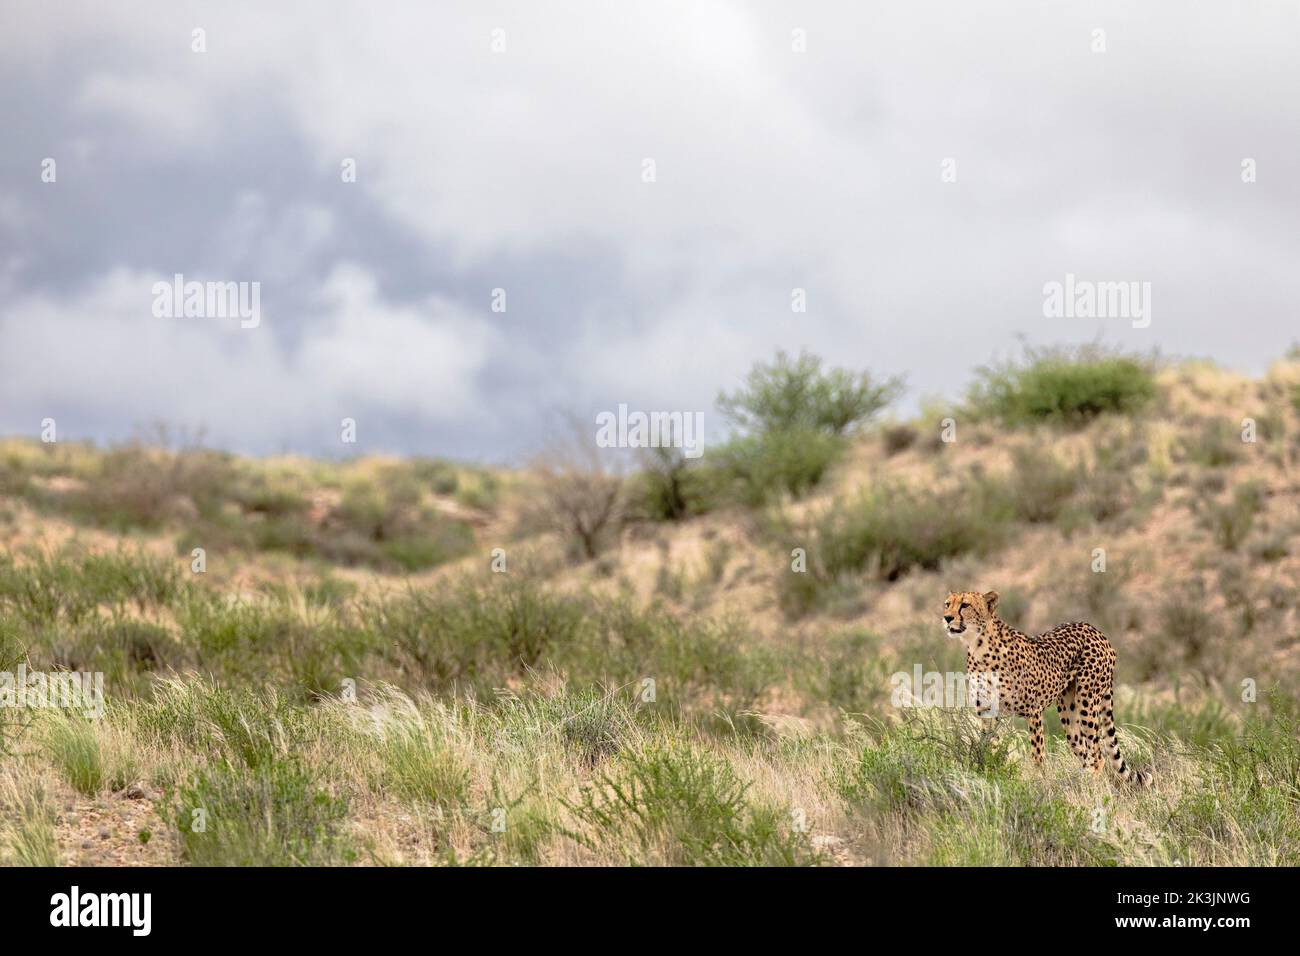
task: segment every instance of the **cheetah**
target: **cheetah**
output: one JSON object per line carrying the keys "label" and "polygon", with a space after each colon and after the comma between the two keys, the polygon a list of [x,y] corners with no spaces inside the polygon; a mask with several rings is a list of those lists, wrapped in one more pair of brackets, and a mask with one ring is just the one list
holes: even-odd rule
{"label": "cheetah", "polygon": [[1028,719],[1035,763],[1042,764],[1044,748],[1043,713],[1054,701],[1070,746],[1085,768],[1100,773],[1106,754],[1121,780],[1150,787],[1153,775],[1127,767],[1120,753],[1113,718],[1112,694],[1115,651],[1102,633],[1085,622],[1064,623],[1039,636],[1027,636],[996,617],[997,591],[949,593],[942,616],[947,635],[960,638],[966,650],[968,680],[975,686],[976,706],[984,717],[992,705]]}

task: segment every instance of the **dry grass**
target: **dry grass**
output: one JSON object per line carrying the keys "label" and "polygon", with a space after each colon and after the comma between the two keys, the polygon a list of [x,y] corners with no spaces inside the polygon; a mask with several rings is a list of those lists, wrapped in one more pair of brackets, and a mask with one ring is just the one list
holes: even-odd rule
{"label": "dry grass", "polygon": [[[102,671],[110,706],[103,721],[43,709],[15,733],[0,763],[0,859],[7,863],[662,864],[1296,864],[1300,833],[1295,687],[1299,686],[1300,485],[1293,479],[1300,427],[1300,365],[1290,361],[1257,382],[1203,364],[1165,368],[1156,375],[1161,400],[1136,416],[1107,415],[1065,430],[958,421],[957,442],[937,442],[929,419],[887,426],[919,437],[859,435],[811,494],[664,523],[633,522],[582,561],[562,533],[522,521],[539,499],[538,476],[379,458],[332,464],[295,459],[241,460],[137,448],[113,458],[88,446],[0,442],[0,639],[31,668]],[[1030,631],[1081,618],[1102,625],[1119,651],[1118,710],[1126,758],[1157,773],[1149,792],[1080,773],[1056,732],[1042,771],[1026,761],[1023,727],[976,751],[956,714],[892,708],[889,674],[962,667],[936,623],[942,594],[955,587],[998,588],[1007,620]],[[920,504],[979,489],[967,517],[980,534],[881,573],[880,544],[952,527],[944,508],[892,508],[884,487],[909,487]],[[464,554],[409,551],[411,570],[383,558],[385,542],[450,522],[466,529]],[[788,603],[794,547],[804,547],[818,581],[802,605]],[[291,521],[311,547],[264,547],[267,520]],[[144,462],[167,477],[142,498],[120,497]],[[829,565],[824,548],[856,528],[862,557]],[[205,574],[190,571],[195,535],[210,537]],[[1254,445],[1238,440],[1243,417],[1262,423]],[[493,548],[505,549],[506,573],[490,571]],[[193,810],[204,809],[212,826],[195,833]],[[1258,700],[1243,701],[1243,681],[1258,687]]]}

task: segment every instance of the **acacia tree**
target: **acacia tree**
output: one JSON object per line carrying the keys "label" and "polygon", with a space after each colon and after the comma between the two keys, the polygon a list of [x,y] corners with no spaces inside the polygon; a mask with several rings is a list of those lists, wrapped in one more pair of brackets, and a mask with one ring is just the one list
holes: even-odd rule
{"label": "acacia tree", "polygon": [[720,473],[729,477],[732,493],[747,505],[758,506],[781,494],[802,495],[820,483],[841,455],[849,432],[869,421],[901,392],[903,382],[895,377],[878,383],[866,372],[824,368],[820,358],[803,351],[796,359],[779,350],[773,362],[755,364],[739,391],[720,394],[716,405],[739,433],[717,452]]}
{"label": "acacia tree", "polygon": [[596,445],[594,430],[585,427],[579,418],[569,415],[564,426],[548,445],[547,451],[536,461],[535,468],[541,485],[543,506],[542,523],[565,536],[571,545],[576,545],[582,557],[588,560],[594,559],[621,531],[627,516],[626,483],[624,477],[611,468]]}
{"label": "acacia tree", "polygon": [[779,350],[773,362],[756,364],[747,376],[743,387],[732,394],[721,393],[716,404],[722,414],[741,430],[753,433],[767,434],[807,428],[838,437],[868,421],[898,396],[902,388],[901,379],[895,378],[876,383],[868,372],[854,372],[844,369],[823,369],[821,358],[804,351],[796,359]]}

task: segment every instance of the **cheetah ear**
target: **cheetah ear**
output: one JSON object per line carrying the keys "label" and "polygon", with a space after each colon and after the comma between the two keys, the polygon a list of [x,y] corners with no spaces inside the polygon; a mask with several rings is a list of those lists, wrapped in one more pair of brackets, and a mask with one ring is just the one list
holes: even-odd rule
{"label": "cheetah ear", "polygon": [[983,595],[985,602],[990,613],[995,611],[999,598],[998,592],[994,591],[989,591]]}

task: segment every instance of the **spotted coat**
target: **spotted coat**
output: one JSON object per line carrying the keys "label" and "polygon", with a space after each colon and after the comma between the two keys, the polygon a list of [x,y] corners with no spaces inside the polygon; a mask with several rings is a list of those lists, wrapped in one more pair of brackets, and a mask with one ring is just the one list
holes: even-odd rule
{"label": "spotted coat", "polygon": [[997,591],[949,593],[944,610],[944,626],[948,635],[961,638],[966,650],[968,679],[975,690],[976,705],[982,716],[991,716],[994,704],[998,713],[1011,713],[1028,719],[1035,762],[1042,763],[1044,743],[1042,713],[1055,703],[1068,743],[1085,768],[1100,772],[1106,757],[1119,778],[1149,787],[1153,779],[1150,773],[1129,768],[1121,756],[1113,716],[1113,678],[1116,654],[1106,637],[1092,625],[1080,622],[1062,624],[1041,635],[1029,636],[996,618]]}

